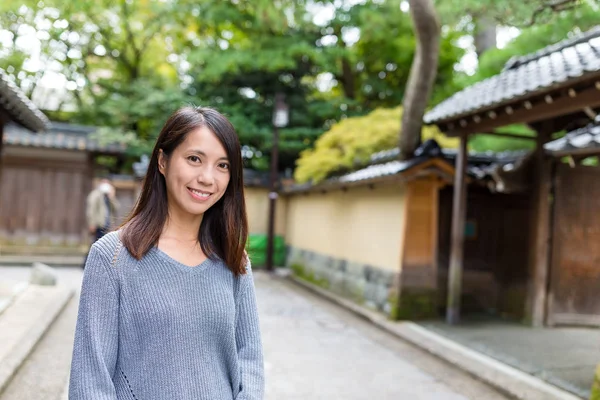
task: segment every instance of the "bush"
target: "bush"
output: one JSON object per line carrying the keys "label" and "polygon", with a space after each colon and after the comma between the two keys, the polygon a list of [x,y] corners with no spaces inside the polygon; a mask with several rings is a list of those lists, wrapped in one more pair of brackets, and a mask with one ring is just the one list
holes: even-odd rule
{"label": "bush", "polygon": [[[371,155],[377,152],[394,148],[398,145],[402,112],[402,107],[391,109],[377,109],[365,116],[348,118],[340,121],[316,140],[314,148],[303,151],[296,163],[295,178],[299,183],[310,182],[317,183],[335,174],[351,170],[368,163]],[[446,138],[435,126],[424,126],[422,132],[422,141],[433,138],[443,147],[455,148],[458,144],[458,140]]]}

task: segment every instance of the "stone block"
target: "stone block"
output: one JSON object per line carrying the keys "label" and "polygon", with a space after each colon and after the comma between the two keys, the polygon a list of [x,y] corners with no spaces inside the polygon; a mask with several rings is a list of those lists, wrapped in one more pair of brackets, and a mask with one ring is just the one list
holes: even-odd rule
{"label": "stone block", "polygon": [[51,267],[42,263],[36,262],[32,264],[32,268],[30,277],[29,281],[31,284],[45,286],[55,286],[57,283],[57,275],[55,270]]}

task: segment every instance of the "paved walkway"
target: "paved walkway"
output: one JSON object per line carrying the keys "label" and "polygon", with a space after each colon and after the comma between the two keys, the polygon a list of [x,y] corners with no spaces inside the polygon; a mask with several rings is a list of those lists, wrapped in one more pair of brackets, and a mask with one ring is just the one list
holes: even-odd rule
{"label": "paved walkway", "polygon": [[[257,293],[265,353],[267,400],[326,399],[362,400],[367,399],[455,400],[507,400],[506,398],[460,371],[378,329],[340,308],[288,282],[256,272]],[[61,400],[69,367],[76,307],[72,302],[51,328],[0,400]],[[58,269],[61,281],[76,286],[80,285],[81,269]],[[14,279],[27,278],[28,269],[0,267],[0,279],[9,275]]]}
{"label": "paved walkway", "polygon": [[289,282],[272,279],[263,274],[257,274],[258,298],[265,351],[267,379],[267,399],[304,400],[333,399],[356,400],[374,399],[449,400],[501,400],[506,398],[458,370],[382,331],[371,324]]}
{"label": "paved walkway", "polygon": [[586,399],[589,398],[595,370],[600,361],[600,330],[588,328],[533,328],[521,325],[487,319],[478,319],[464,322],[457,326],[450,326],[441,321],[429,322],[422,322],[421,325],[475,350],[488,355],[498,360],[529,373]]}

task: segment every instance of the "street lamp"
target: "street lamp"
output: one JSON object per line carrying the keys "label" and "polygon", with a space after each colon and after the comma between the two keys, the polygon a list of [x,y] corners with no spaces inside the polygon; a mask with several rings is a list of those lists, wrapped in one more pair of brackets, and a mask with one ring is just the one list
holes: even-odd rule
{"label": "street lamp", "polygon": [[277,189],[278,173],[278,155],[279,129],[288,125],[289,117],[289,108],[285,101],[284,93],[278,92],[275,97],[273,117],[273,141],[271,155],[271,164],[269,202],[269,213],[266,264],[267,271],[273,271],[274,267],[273,263],[274,249],[275,223],[275,219],[276,201],[278,197]]}

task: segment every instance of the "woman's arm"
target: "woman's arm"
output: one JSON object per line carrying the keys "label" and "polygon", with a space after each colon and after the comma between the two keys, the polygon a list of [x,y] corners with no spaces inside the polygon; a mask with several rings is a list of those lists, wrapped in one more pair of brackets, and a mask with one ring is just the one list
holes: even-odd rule
{"label": "woman's arm", "polygon": [[114,278],[110,276],[107,270],[110,266],[110,255],[105,255],[96,242],[91,248],[85,267],[77,320],[69,389],[69,400],[93,399],[98,400],[116,400],[115,388],[112,379],[116,366],[118,346],[118,326],[119,306],[118,287]]}
{"label": "woman's arm", "polygon": [[247,271],[246,275],[241,276],[240,289],[237,302],[236,337],[238,356],[241,368],[241,390],[235,400],[262,400],[264,395],[264,375],[263,354],[258,315],[252,271],[248,261]]}

